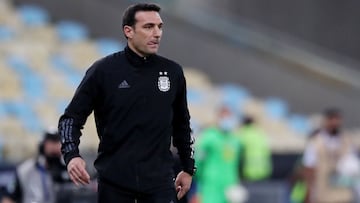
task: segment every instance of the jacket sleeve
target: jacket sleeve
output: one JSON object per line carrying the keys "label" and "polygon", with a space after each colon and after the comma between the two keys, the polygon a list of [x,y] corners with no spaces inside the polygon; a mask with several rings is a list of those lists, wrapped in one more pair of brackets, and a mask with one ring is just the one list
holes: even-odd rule
{"label": "jacket sleeve", "polygon": [[59,118],[58,128],[61,139],[62,146],[61,150],[65,160],[66,166],[72,158],[76,157],[80,157],[79,151],[78,147],[80,143],[81,130],[86,122],[87,118],[93,110],[99,93],[99,83],[97,79],[99,75],[96,75],[96,62],[93,66],[88,69],[85,75],[77,89],[70,103],[65,110],[65,113]]}
{"label": "jacket sleeve", "polygon": [[178,153],[182,164],[183,170],[191,175],[193,175],[195,167],[194,156],[194,148],[193,150],[194,139],[192,136],[190,125],[190,117],[188,108],[187,104],[186,89],[186,83],[184,75],[182,71],[181,72],[179,82],[178,90],[173,106],[173,110],[174,114],[173,119],[173,142],[174,146],[178,149]]}

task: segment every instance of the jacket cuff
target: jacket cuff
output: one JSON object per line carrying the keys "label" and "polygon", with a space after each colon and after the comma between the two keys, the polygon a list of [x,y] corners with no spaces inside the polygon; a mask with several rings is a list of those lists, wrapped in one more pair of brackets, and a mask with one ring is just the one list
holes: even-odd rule
{"label": "jacket cuff", "polygon": [[195,164],[193,159],[190,159],[185,162],[187,163],[183,163],[183,171],[187,173],[192,176],[195,175],[196,169]]}
{"label": "jacket cuff", "polygon": [[64,160],[67,167],[68,164],[71,160],[72,159],[76,157],[81,157],[78,151],[71,151],[69,152],[64,155]]}

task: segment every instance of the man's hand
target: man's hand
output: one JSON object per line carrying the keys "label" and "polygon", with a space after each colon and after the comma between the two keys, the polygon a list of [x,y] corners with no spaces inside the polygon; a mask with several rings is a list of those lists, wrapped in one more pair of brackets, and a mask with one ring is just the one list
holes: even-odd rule
{"label": "man's hand", "polygon": [[188,191],[190,188],[192,180],[192,176],[189,174],[183,171],[181,171],[177,176],[177,177],[175,181],[175,186],[177,194],[177,198],[180,200]]}
{"label": "man's hand", "polygon": [[1,203],[14,203],[16,202],[11,199],[12,198],[7,197],[3,197],[0,202]]}
{"label": "man's hand", "polygon": [[90,182],[90,177],[88,173],[85,168],[86,164],[84,160],[83,159],[79,157],[76,157],[71,159],[67,167],[67,170],[71,179],[77,186],[82,185],[89,184]]}

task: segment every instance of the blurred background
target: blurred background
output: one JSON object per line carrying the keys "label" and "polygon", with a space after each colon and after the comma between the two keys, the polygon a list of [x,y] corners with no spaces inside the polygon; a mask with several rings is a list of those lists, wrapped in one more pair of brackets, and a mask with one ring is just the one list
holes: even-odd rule
{"label": "blurred background", "polygon": [[[308,134],[321,126],[321,112],[328,107],[337,107],[342,110],[344,119],[344,131],[353,138],[356,150],[360,145],[360,37],[360,25],[359,1],[313,1],[309,0],[297,1],[225,0],[165,0],[156,2],[163,8],[161,15],[165,24],[160,54],[178,62],[184,67],[188,88],[188,99],[192,125],[196,139],[200,139],[201,132],[208,127],[216,124],[218,107],[226,102],[240,122],[245,115],[250,115],[265,133],[271,150],[272,173],[266,181],[248,186],[249,202],[289,202],[287,195],[291,189],[288,181],[305,147]],[[41,0],[0,0],[0,169],[0,184],[7,185],[12,179],[11,173],[16,165],[37,153],[38,143],[42,138],[44,131],[51,126],[56,126],[59,119],[86,70],[94,61],[106,55],[123,49],[126,44],[121,27],[122,12],[129,5],[138,1],[98,0],[55,1]],[[80,147],[84,154],[88,154],[90,165],[96,154],[98,142],[93,116],[90,116],[84,129]],[[78,198],[75,202],[92,202]]]}

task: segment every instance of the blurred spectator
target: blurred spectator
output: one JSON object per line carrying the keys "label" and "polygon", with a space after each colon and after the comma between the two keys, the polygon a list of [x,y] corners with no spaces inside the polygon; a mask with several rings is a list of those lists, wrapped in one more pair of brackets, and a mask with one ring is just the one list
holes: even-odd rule
{"label": "blurred spectator", "polygon": [[342,118],[341,112],[337,109],[334,108],[324,111],[324,120],[322,128],[318,131],[316,135],[312,136],[305,150],[303,158],[303,164],[305,168],[306,187],[310,189],[306,202],[313,203],[347,203],[353,201],[353,195],[351,189],[351,177],[357,176],[359,172],[359,163],[353,148],[352,149],[350,137],[346,136],[341,130]]}
{"label": "blurred spectator", "polygon": [[217,127],[213,127],[206,129],[199,137],[196,147],[196,161],[198,169],[195,177],[197,181],[200,201],[204,203],[213,203],[228,202],[226,195],[227,191],[228,190],[239,184],[239,176],[238,172],[239,160],[241,148],[241,144],[238,138],[232,133],[238,123],[235,115],[226,107],[221,107],[219,112],[218,125]]}
{"label": "blurred spectator", "polygon": [[0,187],[0,203],[15,203],[13,199],[11,197],[9,193],[6,188],[7,187],[2,187],[4,186]]}
{"label": "blurred spectator", "polygon": [[[303,156],[301,155],[297,160],[294,166],[293,171],[289,180],[291,190],[290,195],[290,203],[304,203],[308,194],[309,188],[307,187],[304,168],[303,161]],[[308,141],[315,137],[320,131],[320,129],[314,129],[308,136]]]}
{"label": "blurred spectator", "polygon": [[241,173],[243,180],[250,181],[259,181],[263,180],[267,178],[271,175],[272,171],[272,166],[271,153],[269,143],[267,137],[263,131],[254,123],[254,118],[247,116],[243,120],[243,125],[237,133],[241,140],[243,147]]}
{"label": "blurred spectator", "polygon": [[39,145],[39,153],[33,158],[28,159],[17,167],[16,171],[17,175],[16,188],[14,192],[10,193],[9,197],[11,197],[14,201],[24,203],[56,203],[56,197],[55,184],[70,181],[67,173],[65,164],[62,162],[60,137],[56,131],[50,131],[46,132],[42,141]]}
{"label": "blurred spectator", "polygon": [[3,197],[0,203],[15,203],[12,199],[8,197],[4,197],[4,199]]}

